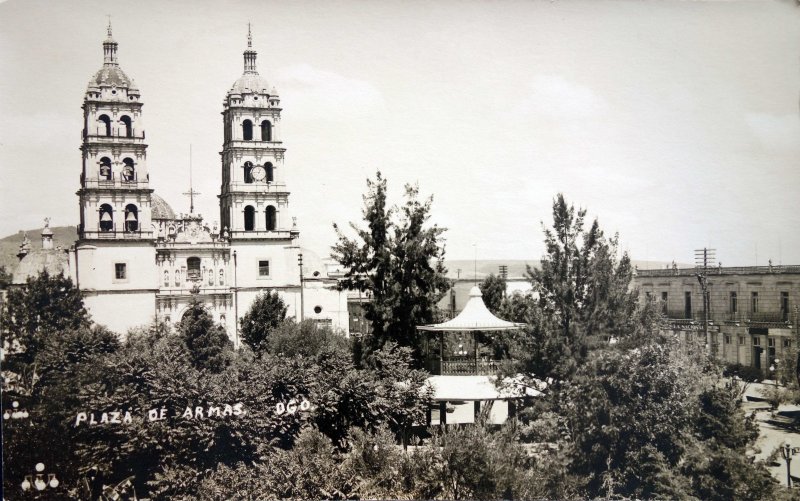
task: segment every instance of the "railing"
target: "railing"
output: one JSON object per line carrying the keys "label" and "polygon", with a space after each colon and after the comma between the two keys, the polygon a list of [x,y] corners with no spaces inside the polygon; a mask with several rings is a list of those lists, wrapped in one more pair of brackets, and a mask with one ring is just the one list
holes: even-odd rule
{"label": "railing", "polygon": [[133,231],[118,231],[115,223],[111,229],[107,230],[84,230],[82,233],[82,238],[87,239],[116,239],[121,237],[123,239],[131,239],[152,238],[152,231],[144,231],[140,229]]}
{"label": "railing", "polygon": [[448,360],[428,359],[426,365],[427,370],[435,375],[494,375],[498,373],[499,369],[499,361],[493,360],[476,360],[472,359],[452,360]]}
{"label": "railing", "polygon": [[[708,267],[708,276],[719,275],[736,275],[759,274],[774,274],[795,273],[800,274],[800,266],[796,265],[777,265],[773,266],[732,267]],[[696,276],[700,268],[687,268],[673,269],[661,269],[637,270],[636,276],[641,278],[650,277],[692,276]]]}
{"label": "railing", "polygon": [[84,187],[89,188],[136,188],[145,187],[149,186],[147,181],[138,182],[138,173],[134,173],[133,177],[129,180],[124,178],[125,177],[119,178],[113,172],[110,179],[103,178],[93,179],[87,179],[83,181]]}
{"label": "railing", "polygon": [[119,139],[124,139],[145,140],[145,132],[143,129],[139,135],[136,130],[132,130],[131,135],[123,131],[120,135],[120,129],[112,130],[112,134],[106,134],[105,127],[97,127],[95,131],[89,131],[85,129],[82,132],[82,137],[86,139],[114,140]]}
{"label": "railing", "polygon": [[275,230],[271,231],[265,230],[252,230],[250,231],[240,230],[229,231],[231,238],[238,238],[253,237],[275,239],[287,239],[291,237],[291,232],[288,230]]}

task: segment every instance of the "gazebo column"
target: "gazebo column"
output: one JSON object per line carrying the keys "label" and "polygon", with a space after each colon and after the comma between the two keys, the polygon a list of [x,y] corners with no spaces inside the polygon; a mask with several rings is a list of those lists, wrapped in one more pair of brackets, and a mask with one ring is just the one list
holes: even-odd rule
{"label": "gazebo column", "polygon": [[474,423],[477,424],[479,420],[479,418],[481,411],[481,401],[479,400],[475,400],[474,403]]}
{"label": "gazebo column", "polygon": [[440,401],[439,404],[439,409],[440,425],[445,426],[447,423],[446,414],[447,402],[445,401]]}
{"label": "gazebo column", "polygon": [[473,337],[474,364],[474,374],[477,375],[479,374],[478,369],[478,341],[477,339],[478,331],[472,331]]}
{"label": "gazebo column", "polygon": [[440,330],[439,335],[440,340],[439,361],[439,375],[443,375],[444,371],[443,364],[444,340],[444,332]]}

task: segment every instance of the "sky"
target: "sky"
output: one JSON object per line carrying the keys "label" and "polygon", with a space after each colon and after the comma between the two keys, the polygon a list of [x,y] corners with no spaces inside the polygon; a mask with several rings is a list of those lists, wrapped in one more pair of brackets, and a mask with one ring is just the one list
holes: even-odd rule
{"label": "sky", "polygon": [[423,196],[433,195],[431,222],[445,227],[448,259],[538,259],[544,252],[542,223],[550,223],[552,199],[560,192],[598,221],[607,234],[619,233],[620,247],[635,259],[692,262],[695,248],[711,247],[724,265],[800,264],[800,9],[791,1],[378,1],[78,1],[8,0],[0,4],[0,236],[40,226],[48,215],[56,226],[77,224],[83,98],[89,78],[102,66],[102,44],[110,14],[121,67],[141,89],[151,187],[179,212],[188,212],[189,148],[191,144],[196,208],[209,221],[219,220],[218,195],[221,181],[222,100],[242,71],[248,21],[251,25],[259,70],[281,95],[286,181],[291,192],[290,213],[297,218],[302,244],[325,256],[336,239],[331,224],[360,220],[367,179],[380,170],[389,181],[391,202],[402,203],[403,184],[417,182]]}

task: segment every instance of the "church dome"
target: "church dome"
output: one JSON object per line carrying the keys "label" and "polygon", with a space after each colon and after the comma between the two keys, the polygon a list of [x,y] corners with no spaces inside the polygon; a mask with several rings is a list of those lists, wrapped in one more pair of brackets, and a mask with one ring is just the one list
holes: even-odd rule
{"label": "church dome", "polygon": [[266,79],[257,73],[251,73],[247,72],[237,79],[228,93],[229,95],[236,94],[240,95],[245,94],[269,94],[269,85]]}
{"label": "church dome", "polygon": [[103,86],[112,86],[133,89],[132,81],[123,71],[119,66],[111,66],[109,65],[102,68],[92,77],[88,84],[88,88],[95,88]]}
{"label": "church dome", "polygon": [[174,212],[170,205],[161,197],[154,193],[151,196],[151,218],[154,220],[174,220],[176,217]]}

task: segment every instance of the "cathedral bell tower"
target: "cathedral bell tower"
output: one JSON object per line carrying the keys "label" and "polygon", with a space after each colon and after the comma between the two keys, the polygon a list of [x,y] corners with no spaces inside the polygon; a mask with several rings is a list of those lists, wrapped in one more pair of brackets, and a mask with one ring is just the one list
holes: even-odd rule
{"label": "cathedral bell tower", "polygon": [[296,237],[297,233],[288,214],[288,201],[289,195],[284,176],[284,149],[281,142],[280,127],[281,110],[279,98],[275,89],[269,87],[265,78],[260,76],[256,68],[256,52],[252,47],[252,37],[248,28],[247,48],[244,52],[244,71],[225,96],[223,114],[224,138],[222,155],[222,181],[220,197],[221,224],[228,230],[232,240],[284,240]]}
{"label": "cathedral bell tower", "polygon": [[103,43],[104,65],[89,81],[83,104],[84,125],[82,133],[82,169],[78,194],[80,201],[80,225],[78,231],[80,240],[152,240],[153,234],[150,217],[151,193],[146,158],[145,134],[142,122],[142,104],[139,91],[133,81],[121,69],[117,61],[117,43],[112,37],[111,26],[109,22],[107,39]]}

